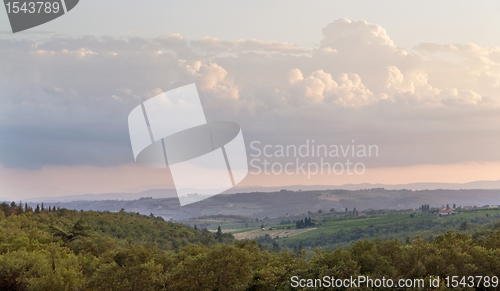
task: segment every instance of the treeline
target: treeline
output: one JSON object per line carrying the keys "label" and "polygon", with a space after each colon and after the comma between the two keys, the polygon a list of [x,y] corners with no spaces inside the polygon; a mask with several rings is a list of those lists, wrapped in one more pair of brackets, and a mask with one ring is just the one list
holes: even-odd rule
{"label": "treeline", "polygon": [[262,251],[255,241],[235,241],[230,234],[208,232],[146,216],[131,213],[87,212],[58,209],[54,212],[28,213],[15,214],[8,204],[10,215],[0,211],[0,290],[291,290],[291,277],[310,278],[321,278],[328,275],[337,278],[348,278],[352,276],[367,275],[373,278],[425,278],[430,275],[437,276],[497,276],[500,269],[500,225],[472,236],[450,233],[426,242],[418,238],[409,243],[404,243],[397,240],[359,240],[350,247],[327,251],[318,248],[313,251],[281,252]]}
{"label": "treeline", "polygon": [[301,219],[300,221],[296,221],[296,228],[300,228],[311,227],[315,226],[315,225],[314,221],[313,223],[310,217],[309,218]]}
{"label": "treeline", "polygon": [[[9,205],[5,203],[0,204],[0,218],[9,217],[3,223],[10,222],[11,229],[19,228],[25,230],[37,230],[52,236],[63,238],[76,229],[82,230],[86,237],[110,237],[120,244],[137,244],[145,242],[152,242],[157,244],[161,250],[177,250],[181,247],[190,244],[203,244],[210,245],[222,242],[231,242],[235,239],[229,233],[217,235],[205,229],[197,229],[171,222],[166,222],[163,218],[152,215],[148,216],[127,212],[123,209],[119,212],[78,211],[61,208],[40,207],[39,211],[27,208],[20,203],[13,202]],[[21,224],[19,217],[24,217]]]}
{"label": "treeline", "polygon": [[52,206],[44,207],[44,206],[43,202],[40,207],[40,203],[34,208],[33,208],[26,203],[25,202],[24,207],[22,203],[16,204],[14,201],[10,203],[10,205],[5,202],[0,203],[0,211],[2,211],[5,217],[7,217],[13,214],[31,213],[50,212],[54,212],[57,210],[56,206]]}

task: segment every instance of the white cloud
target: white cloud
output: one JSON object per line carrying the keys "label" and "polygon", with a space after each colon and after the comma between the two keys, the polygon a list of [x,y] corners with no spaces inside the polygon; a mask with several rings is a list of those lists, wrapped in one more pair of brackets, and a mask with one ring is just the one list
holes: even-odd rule
{"label": "white cloud", "polygon": [[500,93],[500,48],[496,47],[492,48],[483,48],[471,43],[463,44],[450,44],[422,43],[414,49],[421,54],[423,59],[422,68],[428,74],[430,82],[444,88],[456,88],[460,90],[472,90],[483,96],[491,96],[498,100]]}
{"label": "white cloud", "polygon": [[377,100],[372,98],[373,94],[370,90],[365,87],[361,81],[361,78],[357,74],[351,73],[348,74],[342,73],[339,78],[339,85],[337,88],[333,88],[333,92],[338,96],[338,102],[345,106],[359,106],[373,104]]}
{"label": "white cloud", "polygon": [[[487,147],[496,141],[500,95],[500,48],[483,48],[473,44],[422,44],[410,52],[399,48],[380,25],[359,21],[339,19],[325,26],[320,44],[312,49],[303,49],[297,45],[278,41],[244,40],[226,41],[208,37],[197,40],[187,40],[178,34],[161,36],[156,38],[66,37],[57,36],[39,41],[15,41],[0,39],[0,141],[1,163],[7,166],[38,167],[48,164],[74,164],[113,165],[132,162],[126,120],[128,113],[142,101],[159,93],[193,82],[197,83],[208,119],[223,119],[238,121],[252,137],[260,140],[277,138],[302,140],[316,136],[350,142],[354,136],[363,136],[391,149],[391,157],[385,162],[394,166],[398,163],[446,163],[470,160],[500,159],[500,154]],[[430,145],[434,146],[424,156],[405,159],[411,152]],[[444,140],[439,138],[453,131],[458,121],[466,123],[457,136]],[[482,145],[482,149],[468,147],[474,142]],[[468,144],[460,141],[471,135]]]}
{"label": "white cloud", "polygon": [[322,30],[324,38],[321,42],[320,47],[325,48],[329,47],[341,51],[363,49],[367,47],[385,47],[390,50],[397,51],[397,48],[393,42],[386,33],[385,29],[376,24],[367,23],[366,21],[351,21],[345,18],[340,18],[329,24]]}
{"label": "white cloud", "polygon": [[376,102],[373,93],[363,85],[360,77],[356,74],[351,73],[347,74],[346,73],[340,74],[336,80],[333,79],[331,74],[326,73],[322,70],[313,71],[310,77],[304,78],[301,71],[297,69],[293,69],[288,73],[288,77],[292,90],[291,95],[296,98],[302,97],[307,101],[314,104],[319,104],[328,99],[329,102],[352,107],[368,105]]}
{"label": "white cloud", "polygon": [[294,84],[299,82],[303,80],[304,78],[302,73],[299,69],[295,68],[295,69],[290,70],[287,75],[288,75],[288,79],[289,83]]}
{"label": "white cloud", "polygon": [[207,90],[212,89],[217,86],[220,82],[224,80],[225,76],[227,75],[227,71],[223,68],[215,63],[212,63],[208,65],[201,65],[198,71],[200,76],[199,80],[200,88],[203,90]]}
{"label": "white cloud", "polygon": [[191,69],[197,77],[197,84],[201,90],[209,91],[215,96],[220,98],[239,99],[239,94],[238,89],[225,80],[227,73],[225,69],[215,63],[205,64],[197,63],[195,68],[188,66],[188,69]]}

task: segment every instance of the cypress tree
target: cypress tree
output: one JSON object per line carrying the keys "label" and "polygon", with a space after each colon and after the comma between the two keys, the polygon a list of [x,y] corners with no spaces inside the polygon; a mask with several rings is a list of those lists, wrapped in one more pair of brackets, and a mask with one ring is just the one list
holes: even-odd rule
{"label": "cypress tree", "polygon": [[222,239],[223,234],[221,228],[221,226],[219,225],[217,230],[216,237],[220,242]]}

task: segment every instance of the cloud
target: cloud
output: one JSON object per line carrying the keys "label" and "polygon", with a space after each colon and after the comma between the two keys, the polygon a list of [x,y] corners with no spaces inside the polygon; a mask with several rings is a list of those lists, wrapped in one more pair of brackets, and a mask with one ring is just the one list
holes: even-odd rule
{"label": "cloud", "polygon": [[339,104],[343,106],[350,106],[354,107],[372,104],[377,101],[374,97],[372,92],[364,86],[360,78],[357,74],[350,73],[348,74],[344,73],[339,75],[335,82],[331,74],[326,73],[322,70],[313,71],[310,77],[304,78],[302,72],[298,69],[292,69],[288,74],[288,79],[291,86],[292,96],[299,98],[303,97],[304,100],[314,104],[319,104],[325,101],[332,103]]}
{"label": "cloud", "polygon": [[229,83],[224,83],[227,73],[225,69],[215,63],[208,64],[204,64],[199,66],[194,72],[198,77],[197,82],[201,90],[211,91],[214,95],[222,98],[239,99],[238,89],[233,86],[229,85]]}
{"label": "cloud", "polygon": [[386,33],[386,30],[376,24],[371,24],[364,21],[351,21],[345,18],[340,18],[335,21],[327,25],[322,31],[324,37],[320,44],[321,49],[329,47],[341,51],[347,51],[365,49],[368,47],[378,49],[383,48],[394,52],[398,51],[403,52],[398,50],[394,43]]}
{"label": "cloud", "polygon": [[482,101],[482,97],[474,91],[470,90],[460,90],[460,91],[455,88],[451,89],[447,89],[440,92],[440,96],[442,99],[444,104],[457,105],[473,105],[477,104]]}
{"label": "cloud", "polygon": [[304,78],[302,73],[299,69],[295,68],[295,69],[290,70],[287,75],[288,76],[288,80],[290,84],[295,84],[303,80]]}
{"label": "cloud", "polygon": [[179,34],[164,35],[154,38],[128,37],[70,37],[56,35],[34,41],[0,39],[0,163],[8,168],[42,168],[48,165],[84,165],[110,167],[131,163],[133,159],[128,138],[127,117],[130,111],[143,101],[162,92],[196,82],[208,120],[231,120],[239,123],[250,140],[265,140],[276,143],[298,143],[308,139],[322,140],[326,143],[348,143],[355,139],[376,143],[388,154],[370,166],[374,167],[476,161],[500,160],[498,148],[500,85],[500,48],[482,48],[473,44],[446,44],[424,43],[409,51],[399,48],[380,25],[341,18],[325,26],[319,45],[308,50],[286,42],[249,39],[229,41],[208,37],[189,41]]}
{"label": "cloud", "polygon": [[204,37],[199,40],[190,41],[191,46],[204,52],[207,53],[240,52],[273,52],[297,54],[307,53],[309,50],[299,48],[298,46],[286,42],[272,41],[266,41],[255,39],[251,39],[247,40],[243,39],[232,41],[224,41],[217,38],[208,37]]}
{"label": "cloud", "polygon": [[459,90],[471,90],[482,96],[490,97],[497,100],[500,93],[500,48],[496,47],[492,48],[484,48],[472,43],[462,44],[448,44],[422,43],[414,49],[423,57],[422,68],[428,74],[430,82],[445,88],[456,88]]}

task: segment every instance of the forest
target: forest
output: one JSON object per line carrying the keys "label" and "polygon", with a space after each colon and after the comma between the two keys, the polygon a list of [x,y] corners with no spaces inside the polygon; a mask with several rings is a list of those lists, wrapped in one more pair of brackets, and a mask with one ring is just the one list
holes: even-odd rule
{"label": "forest", "polygon": [[[0,205],[0,290],[301,290],[292,286],[291,277],[310,278],[320,278],[327,276],[338,278],[365,275],[375,278],[421,278],[455,276],[498,276],[500,269],[500,222],[494,221],[470,234],[449,231],[442,235],[427,239],[416,237],[410,241],[375,238],[358,240],[348,246],[329,249],[319,247],[308,249],[298,248],[294,250],[276,244],[267,247],[252,240],[235,240],[231,234],[222,232],[220,228],[215,232],[166,221],[161,218],[122,211],[116,212],[79,211],[53,207],[40,207],[36,208],[14,203]],[[351,290],[364,290],[373,288],[358,287]],[[319,287],[306,290],[323,290]]]}

